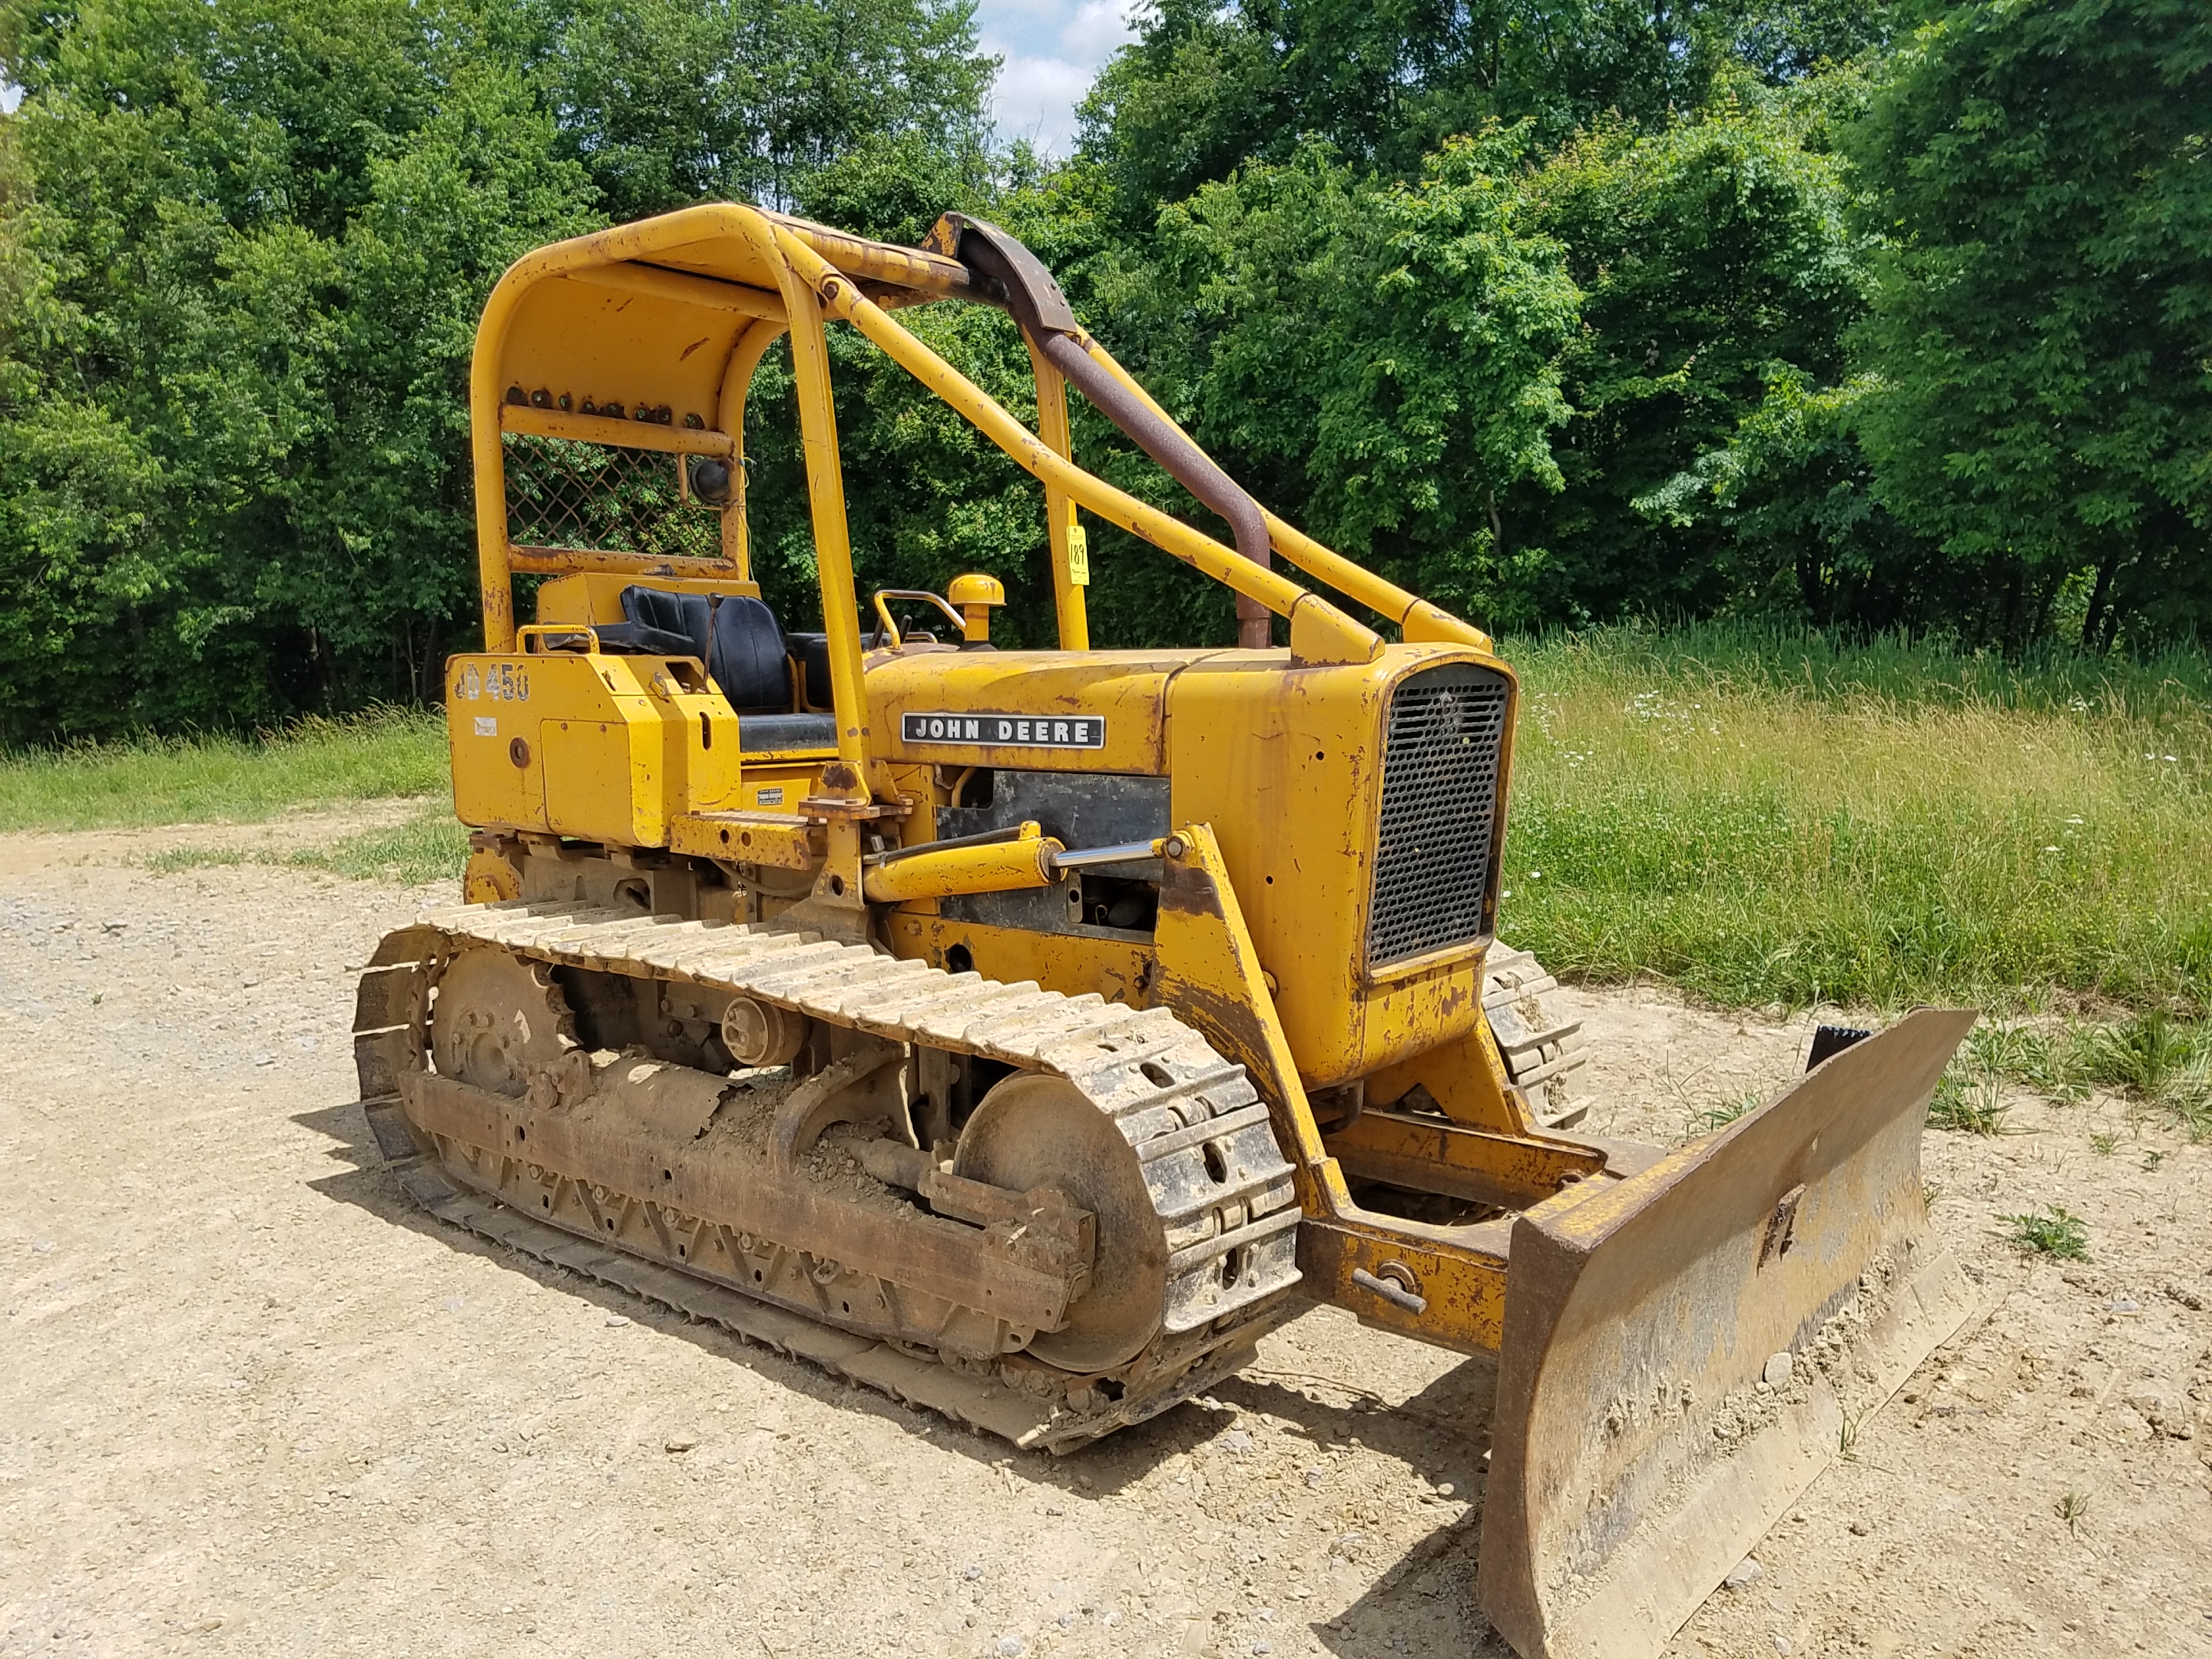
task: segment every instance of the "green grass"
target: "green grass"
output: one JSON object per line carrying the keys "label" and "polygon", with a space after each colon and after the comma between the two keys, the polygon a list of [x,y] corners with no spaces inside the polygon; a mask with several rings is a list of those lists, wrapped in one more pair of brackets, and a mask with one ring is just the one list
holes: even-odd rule
{"label": "green grass", "polygon": [[2038,1254],[2062,1260],[2088,1260],[2087,1223],[2062,1206],[2051,1205],[2031,1212],[1999,1218],[2009,1224],[2008,1241],[2025,1253]]}
{"label": "green grass", "polygon": [[[2078,1103],[2100,1089],[2126,1100],[2132,1116],[2156,1118],[2197,1140],[2212,1139],[2212,1021],[2185,1023],[2153,1008],[2116,1021],[2012,1024],[1987,1019],[1972,1030],[1938,1085],[1929,1115],[1931,1127],[1990,1134],[2002,1130],[2005,1109],[1997,1103],[2003,1085],[2017,1085],[2059,1104]],[[2111,1137],[2093,1133],[2091,1139],[2101,1154],[2112,1151]]]}
{"label": "green grass", "polygon": [[125,828],[186,823],[262,822],[286,808],[445,793],[449,790],[445,726],[441,712],[390,708],[336,720],[311,719],[254,738],[201,736],[0,755],[0,830]]}
{"label": "green grass", "polygon": [[1961,1075],[1956,1066],[1941,1077],[1929,1107],[1928,1122],[1934,1128],[1990,1136],[2003,1133],[2008,1109],[1999,1102],[2000,1079],[1993,1076]]}
{"label": "green grass", "polygon": [[469,830],[442,805],[393,826],[365,831],[343,839],[327,848],[279,849],[251,848],[175,848],[156,853],[146,860],[148,867],[167,873],[197,868],[255,864],[323,870],[350,878],[416,884],[458,878],[467,859]]}
{"label": "green grass", "polygon": [[1507,644],[1525,690],[1514,772],[1502,931],[1553,969],[1587,981],[1668,980],[1720,1005],[1841,1003],[1887,1009],[1926,1000],[2008,1010],[2109,1005],[2196,1017],[2212,1008],[2212,665],[2193,654],[2136,666],[2067,657],[2023,665],[1888,641],[1848,648],[1822,636],[1709,625],[1667,632],[1617,629]]}
{"label": "green grass", "polygon": [[444,718],[441,711],[385,708],[340,719],[311,719],[253,738],[197,736],[0,756],[0,830],[134,828],[185,823],[242,823],[264,821],[289,808],[340,806],[369,800],[430,797],[422,811],[395,825],[363,831],[323,847],[291,848],[193,848],[159,851],[146,861],[156,871],[257,863],[324,869],[349,877],[420,883],[457,877],[467,855],[467,830],[452,817]]}
{"label": "green grass", "polygon": [[1713,1106],[1693,1111],[1689,1116],[1687,1133],[1693,1136],[1710,1133],[1725,1127],[1765,1103],[1772,1092],[1769,1090],[1756,1088],[1742,1091],[1732,1098]]}
{"label": "green grass", "polygon": [[2068,1527],[2070,1532],[2078,1532],[2079,1523],[2089,1509],[2090,1500],[2087,1495],[2075,1490],[2069,1490],[2062,1495],[2054,1506],[2054,1512]]}

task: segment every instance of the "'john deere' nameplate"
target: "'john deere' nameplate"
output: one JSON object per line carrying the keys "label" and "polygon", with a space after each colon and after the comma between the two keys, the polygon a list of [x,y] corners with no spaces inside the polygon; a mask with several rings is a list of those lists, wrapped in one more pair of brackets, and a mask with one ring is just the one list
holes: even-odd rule
{"label": "'john deere' nameplate", "polygon": [[1086,750],[1103,749],[1105,740],[1105,719],[1102,716],[1044,716],[994,714],[906,713],[902,714],[902,738],[904,743]]}

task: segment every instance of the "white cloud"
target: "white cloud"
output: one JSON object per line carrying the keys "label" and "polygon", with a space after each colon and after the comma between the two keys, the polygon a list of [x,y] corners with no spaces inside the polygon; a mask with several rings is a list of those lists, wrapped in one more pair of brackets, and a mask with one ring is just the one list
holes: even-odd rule
{"label": "white cloud", "polygon": [[0,82],[0,113],[13,112],[20,102],[21,95],[21,88],[3,82]]}
{"label": "white cloud", "polygon": [[991,97],[991,112],[1001,139],[1026,139],[1041,150],[1064,156],[1073,147],[1075,106],[1087,90],[1096,71],[1064,58],[1024,57],[1006,53]]}
{"label": "white cloud", "polygon": [[977,15],[983,48],[1004,58],[992,100],[992,112],[1001,138],[1026,138],[1043,150],[1063,156],[1072,149],[1075,130],[1074,108],[1113,50],[1133,36],[1127,19],[1130,0],[981,0]]}

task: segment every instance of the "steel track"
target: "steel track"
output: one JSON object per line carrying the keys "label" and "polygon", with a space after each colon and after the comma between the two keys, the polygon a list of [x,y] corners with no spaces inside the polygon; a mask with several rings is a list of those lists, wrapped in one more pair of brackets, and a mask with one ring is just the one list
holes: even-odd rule
{"label": "steel track", "polygon": [[[545,902],[444,908],[385,940],[362,984],[355,1029],[365,1109],[402,1186],[431,1213],[538,1259],[647,1297],[1023,1446],[1066,1450],[1200,1393],[1246,1362],[1257,1336],[1292,1311],[1297,1207],[1290,1176],[1250,1080],[1165,1009],[1142,1010],[957,974],[812,936]],[[1136,1152],[1170,1249],[1161,1333],[1103,1389],[1020,1354],[984,1363],[879,1340],[597,1238],[583,1238],[501,1202],[484,1188],[481,1149],[442,1145],[408,1121],[398,1097],[403,1076],[426,1069],[428,988],[455,951],[481,944],[549,964],[669,981],[744,994],[877,1036],[985,1058],[1065,1079],[1110,1121]],[[800,1249],[836,1242],[789,1240]]]}

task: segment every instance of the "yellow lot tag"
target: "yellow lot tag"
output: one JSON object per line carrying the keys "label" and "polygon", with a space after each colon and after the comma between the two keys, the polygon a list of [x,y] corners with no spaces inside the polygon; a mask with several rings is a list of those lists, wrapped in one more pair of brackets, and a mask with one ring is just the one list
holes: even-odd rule
{"label": "yellow lot tag", "polygon": [[1089,580],[1087,533],[1084,526],[1078,524],[1070,526],[1067,534],[1067,561],[1070,584],[1078,586],[1088,586]]}

